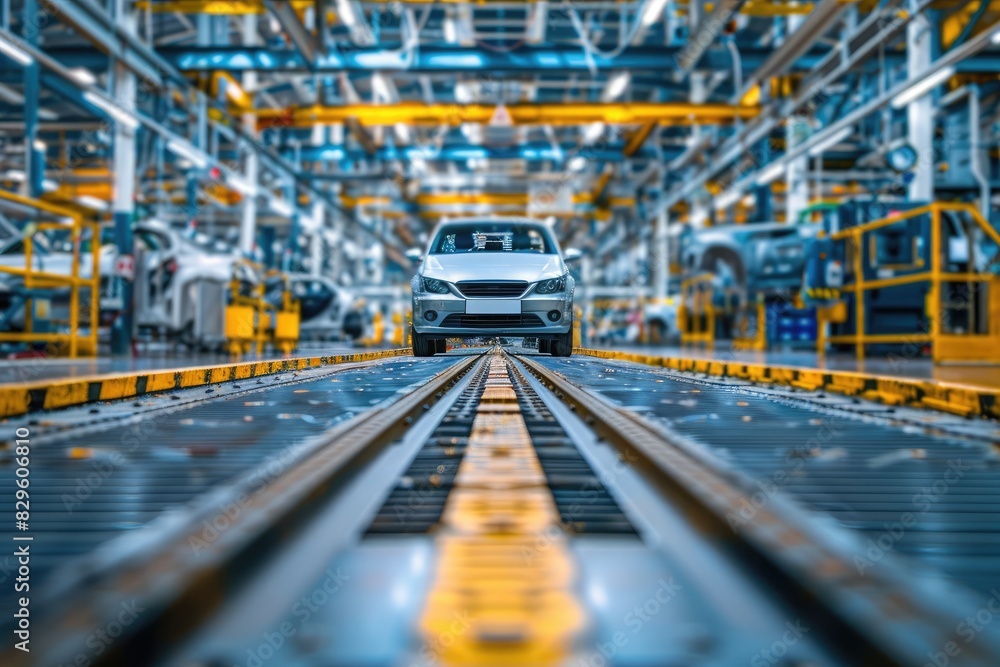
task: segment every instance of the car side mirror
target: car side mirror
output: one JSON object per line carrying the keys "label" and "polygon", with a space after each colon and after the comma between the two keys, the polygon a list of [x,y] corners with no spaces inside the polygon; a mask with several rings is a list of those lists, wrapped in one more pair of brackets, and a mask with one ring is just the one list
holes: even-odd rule
{"label": "car side mirror", "polygon": [[582,256],[582,251],[574,248],[564,250],[564,261],[569,262],[579,260]]}
{"label": "car side mirror", "polygon": [[414,262],[421,262],[423,259],[423,254],[421,250],[417,248],[411,248],[404,253],[407,258]]}

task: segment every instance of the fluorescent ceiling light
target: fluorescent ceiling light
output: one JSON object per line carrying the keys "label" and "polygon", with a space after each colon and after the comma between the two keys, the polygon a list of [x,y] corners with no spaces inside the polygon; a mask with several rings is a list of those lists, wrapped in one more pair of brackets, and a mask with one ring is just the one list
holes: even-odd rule
{"label": "fluorescent ceiling light", "polygon": [[47,149],[47,145],[44,141],[37,139],[34,140],[33,145],[34,150],[41,152],[45,152]]}
{"label": "fluorescent ceiling light", "polygon": [[593,122],[584,127],[582,134],[582,139],[585,144],[590,144],[596,141],[604,134],[605,126],[603,122]]}
{"label": "fluorescent ceiling light", "polygon": [[290,217],[293,213],[294,210],[292,204],[281,198],[273,198],[270,202],[270,206],[273,211],[281,216]]}
{"label": "fluorescent ceiling light", "polygon": [[108,207],[107,202],[90,195],[85,195],[77,198],[77,202],[80,204],[99,211],[105,211]]}
{"label": "fluorescent ceiling light", "polygon": [[443,25],[444,39],[445,42],[451,44],[456,44],[458,41],[458,34],[456,21],[454,17],[449,14],[445,17]]}
{"label": "fluorescent ceiling light", "polygon": [[239,175],[232,173],[226,177],[226,183],[229,187],[243,195],[248,196],[256,196],[257,192],[257,187],[246,179]]}
{"label": "fluorescent ceiling light", "polygon": [[109,115],[116,121],[121,123],[131,129],[136,129],[140,123],[139,119],[134,115],[101,96],[91,91],[86,91],[83,98]]}
{"label": "fluorescent ceiling light", "polygon": [[225,90],[226,94],[233,102],[240,102],[244,97],[244,91],[235,80],[226,78]]}
{"label": "fluorescent ceiling light", "polygon": [[456,101],[462,104],[467,104],[473,101],[475,96],[472,88],[472,84],[467,82],[458,82],[454,88],[454,94]]}
{"label": "fluorescent ceiling light", "polygon": [[586,164],[586,158],[578,155],[570,159],[567,165],[568,169],[573,172],[577,172],[581,171],[585,168]]}
{"label": "fluorescent ceiling light", "polygon": [[166,147],[177,156],[188,160],[195,166],[200,169],[206,168],[208,161],[208,156],[204,153],[190,144],[178,139],[172,139],[167,142]]}
{"label": "fluorescent ceiling light", "polygon": [[954,66],[948,66],[937,71],[931,74],[918,79],[893,98],[891,105],[895,108],[901,108],[916,100],[921,98],[937,86],[948,80],[956,71]]}
{"label": "fluorescent ceiling light", "polygon": [[42,183],[42,187],[44,192],[53,192],[58,190],[59,186],[58,182],[53,179],[44,179]]}
{"label": "fluorescent ceiling light", "polygon": [[339,18],[347,27],[352,28],[358,27],[360,23],[359,18],[355,10],[351,0],[336,0],[336,12]]}
{"label": "fluorescent ceiling light", "polygon": [[602,101],[609,102],[618,98],[625,92],[631,80],[631,74],[627,71],[619,71],[610,78],[607,82],[602,95]]}
{"label": "fluorescent ceiling light", "polygon": [[1000,30],[996,30],[991,36],[991,40],[992,44],[996,45],[1000,45]]}
{"label": "fluorescent ceiling light", "polygon": [[31,65],[34,61],[34,58],[20,47],[16,45],[5,37],[0,36],[0,53],[2,53],[23,66]]}
{"label": "fluorescent ceiling light", "polygon": [[88,69],[81,67],[68,69],[69,72],[75,80],[84,85],[92,85],[96,84],[97,80],[93,73]]}
{"label": "fluorescent ceiling light", "polygon": [[774,181],[784,174],[786,167],[784,163],[776,162],[767,166],[759,172],[755,180],[755,183],[760,186],[767,185]]}
{"label": "fluorescent ceiling light", "polygon": [[642,13],[640,20],[642,26],[647,27],[656,22],[661,16],[665,7],[667,0],[647,0]]}
{"label": "fluorescent ceiling light", "polygon": [[829,149],[845,140],[853,134],[853,127],[846,127],[830,136],[826,139],[822,140],[814,146],[808,149],[807,154],[811,157],[815,157],[822,154]]}
{"label": "fluorescent ceiling light", "polygon": [[21,170],[9,170],[4,172],[2,176],[2,180],[12,181],[19,182],[24,182],[25,178],[25,172]]}

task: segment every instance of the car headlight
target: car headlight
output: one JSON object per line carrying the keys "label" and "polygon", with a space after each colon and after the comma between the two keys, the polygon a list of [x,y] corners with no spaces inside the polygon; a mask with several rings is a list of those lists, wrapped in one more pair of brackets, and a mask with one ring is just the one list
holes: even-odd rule
{"label": "car headlight", "polygon": [[422,281],[423,288],[425,292],[440,294],[446,294],[450,291],[446,283],[437,279],[423,278]]}
{"label": "car headlight", "polygon": [[538,283],[535,292],[541,294],[551,294],[563,291],[566,283],[565,278],[557,278],[544,281]]}

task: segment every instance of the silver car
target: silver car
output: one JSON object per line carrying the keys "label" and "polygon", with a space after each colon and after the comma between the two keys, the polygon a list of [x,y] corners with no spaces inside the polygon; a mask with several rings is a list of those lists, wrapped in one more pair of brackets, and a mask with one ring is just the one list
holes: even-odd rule
{"label": "silver car", "polygon": [[501,336],[538,338],[540,351],[567,357],[572,354],[574,281],[569,273],[558,245],[546,226],[529,220],[515,219],[471,219],[444,223],[438,226],[416,275],[411,282],[413,298],[413,351],[415,356],[429,356],[444,351],[446,337]]}

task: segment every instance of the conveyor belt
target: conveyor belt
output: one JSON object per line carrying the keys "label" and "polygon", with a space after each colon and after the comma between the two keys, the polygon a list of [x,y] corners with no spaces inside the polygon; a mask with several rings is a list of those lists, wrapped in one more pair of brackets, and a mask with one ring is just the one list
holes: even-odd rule
{"label": "conveyor belt", "polygon": [[[78,527],[103,526],[105,546],[57,573],[36,600],[40,663],[4,654],[4,664],[54,664],[83,659],[102,665],[386,665],[705,665],[772,664],[777,644],[789,665],[910,665],[956,636],[955,626],[977,602],[953,581],[978,589],[989,576],[994,514],[982,515],[972,488],[992,502],[993,449],[976,441],[976,427],[936,421],[920,428],[911,417],[862,404],[683,377],[618,361],[503,355],[499,350],[481,357],[390,360],[319,377],[304,376],[252,389],[220,386],[213,397],[182,405],[143,404],[146,416],[100,415],[109,422],[66,427],[56,412],[34,426],[48,438],[34,464],[54,488],[96,458],[102,444],[148,416],[165,419],[164,440],[135,450],[144,453],[96,489]],[[886,552],[860,568],[866,538],[903,511],[914,489],[944,477],[953,456],[963,460],[957,479]],[[91,632],[109,622],[128,599],[144,608],[142,619],[98,654],[88,647]],[[998,665],[997,637],[983,632],[953,664]],[[284,451],[278,442],[299,441],[299,456],[275,469],[262,486],[251,478]],[[41,513],[39,549],[74,531]],[[914,554],[939,568],[935,580],[898,555],[918,532]],[[204,530],[235,502],[240,508],[210,540]],[[197,424],[217,437],[192,445],[183,427]],[[113,522],[135,510],[143,530],[124,531]],[[166,521],[149,521],[181,503],[188,503]],[[951,570],[933,559],[958,555]],[[824,428],[845,442],[824,441]],[[81,536],[82,553],[97,546]]]}

